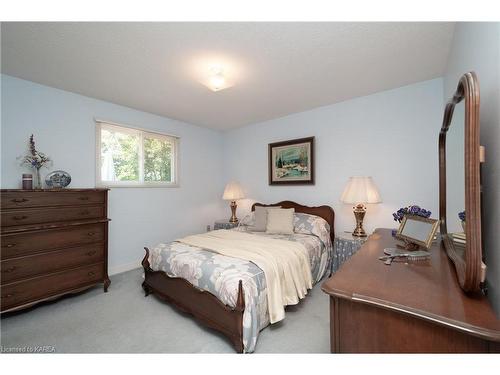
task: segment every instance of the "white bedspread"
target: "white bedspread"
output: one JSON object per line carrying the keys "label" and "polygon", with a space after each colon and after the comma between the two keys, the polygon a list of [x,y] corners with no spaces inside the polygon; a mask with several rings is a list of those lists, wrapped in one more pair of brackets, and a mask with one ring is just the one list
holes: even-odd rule
{"label": "white bedspread", "polygon": [[262,269],[265,275],[268,291],[267,296],[270,322],[275,323],[285,318],[285,306],[296,304],[307,294],[307,290],[312,288],[311,268],[307,250],[303,244],[296,242],[264,237],[236,231],[219,230],[196,235],[188,236],[177,241],[185,244],[210,250],[219,254],[252,262]]}

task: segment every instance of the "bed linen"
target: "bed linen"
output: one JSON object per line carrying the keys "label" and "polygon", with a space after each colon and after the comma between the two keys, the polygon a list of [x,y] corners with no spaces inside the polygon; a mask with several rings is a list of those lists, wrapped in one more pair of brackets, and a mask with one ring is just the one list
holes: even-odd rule
{"label": "bed linen", "polygon": [[185,244],[213,251],[218,254],[251,262],[258,266],[264,273],[266,279],[269,319],[272,324],[285,318],[285,306],[297,304],[306,295],[308,290],[312,288],[311,270],[307,251],[304,245],[299,242],[278,239],[262,236],[257,236],[239,231],[223,230],[219,230],[185,237],[175,241]]}
{"label": "bed linen", "polygon": [[[155,271],[162,271],[171,277],[182,277],[198,288],[210,292],[225,304],[234,307],[236,303],[238,286],[239,281],[242,280],[245,297],[245,309],[243,317],[243,340],[244,352],[250,353],[254,351],[258,336],[260,331],[270,324],[267,293],[267,285],[264,272],[255,264],[249,261],[218,254],[210,250],[177,242],[159,244],[151,249],[149,260],[151,268]],[[328,271],[332,255],[332,249],[328,225],[324,220],[311,215],[297,214],[294,223],[296,233],[290,235],[270,234],[263,232],[252,232],[248,230],[248,226],[240,226],[232,231],[242,231],[257,236],[264,236],[270,238],[298,242],[306,248],[313,283],[319,282]]]}

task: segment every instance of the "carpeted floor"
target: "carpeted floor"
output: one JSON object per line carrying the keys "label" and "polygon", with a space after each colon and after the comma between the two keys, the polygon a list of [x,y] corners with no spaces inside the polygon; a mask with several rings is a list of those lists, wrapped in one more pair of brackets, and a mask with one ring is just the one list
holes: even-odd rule
{"label": "carpeted floor", "polygon": [[[83,293],[40,305],[25,311],[1,316],[1,344],[4,350],[14,347],[54,346],[56,352],[67,353],[234,353],[232,345],[224,336],[204,327],[189,316],[178,311],[166,303],[151,295],[145,298],[141,286],[143,270],[138,269],[113,276],[109,292],[105,294],[100,286]],[[328,296],[321,291],[319,282],[299,305],[287,308],[286,319],[261,331],[255,353],[329,353],[329,331]]]}

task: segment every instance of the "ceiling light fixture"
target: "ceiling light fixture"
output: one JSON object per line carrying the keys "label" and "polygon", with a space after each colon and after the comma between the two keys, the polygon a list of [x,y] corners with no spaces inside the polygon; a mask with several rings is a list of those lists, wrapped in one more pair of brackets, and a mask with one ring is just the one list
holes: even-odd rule
{"label": "ceiling light fixture", "polygon": [[212,68],[211,70],[211,74],[209,78],[209,81],[210,89],[215,92],[225,88],[226,80],[224,76],[222,68],[216,67],[218,68]]}

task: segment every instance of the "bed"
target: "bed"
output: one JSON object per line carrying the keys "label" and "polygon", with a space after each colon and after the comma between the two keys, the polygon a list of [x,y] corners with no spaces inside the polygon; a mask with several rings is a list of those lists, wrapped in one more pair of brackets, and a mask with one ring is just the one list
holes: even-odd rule
{"label": "bed", "polygon": [[[167,244],[160,244],[153,248],[145,248],[146,254],[142,262],[144,270],[144,281],[142,285],[147,297],[151,293],[175,306],[182,311],[190,314],[207,326],[221,332],[231,340],[237,352],[253,352],[260,331],[271,323],[275,317],[269,293],[265,272],[253,262],[221,254],[189,243],[175,241]],[[332,244],[334,236],[334,211],[330,206],[308,207],[289,201],[284,201],[271,205],[256,203],[252,206],[252,213],[256,206],[291,208],[295,209],[294,225],[295,233],[290,235],[276,234],[267,234],[263,232],[252,232],[242,219],[242,225],[230,231],[214,231],[213,235],[221,235],[251,240],[257,243],[264,242],[278,245],[287,244],[305,249],[306,258],[309,263],[312,285],[318,282],[327,274],[332,257]],[[286,304],[294,304],[299,301],[290,301]]]}

